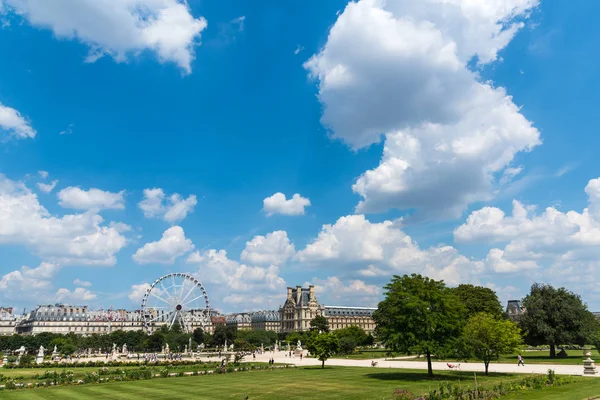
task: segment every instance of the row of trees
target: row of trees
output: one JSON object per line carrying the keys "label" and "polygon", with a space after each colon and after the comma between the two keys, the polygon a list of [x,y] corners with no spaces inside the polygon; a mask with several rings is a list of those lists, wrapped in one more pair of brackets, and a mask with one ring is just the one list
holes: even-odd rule
{"label": "row of trees", "polygon": [[515,352],[523,342],[532,345],[549,345],[551,358],[556,356],[556,346],[572,344],[583,345],[597,340],[599,327],[596,319],[577,295],[562,288],[556,289],[548,285],[533,284],[529,295],[523,300],[522,305],[527,311],[521,317],[518,324],[508,320],[494,291],[488,288],[469,285],[460,285],[455,288],[448,288],[443,282],[415,274],[394,277],[385,288],[385,298],[379,305],[373,317],[377,325],[377,337],[390,349],[399,352],[423,354],[427,357],[429,376],[433,376],[431,360],[433,354],[438,357],[448,356],[461,359],[476,358],[483,360],[487,374],[489,363],[500,355]]}

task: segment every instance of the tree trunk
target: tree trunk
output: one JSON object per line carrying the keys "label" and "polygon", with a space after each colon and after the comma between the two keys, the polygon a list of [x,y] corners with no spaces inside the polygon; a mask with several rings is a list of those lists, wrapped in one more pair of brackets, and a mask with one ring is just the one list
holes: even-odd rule
{"label": "tree trunk", "polygon": [[488,376],[488,373],[489,361],[484,361],[485,369],[485,376]]}
{"label": "tree trunk", "polygon": [[324,366],[325,360],[322,360],[322,369],[324,369]]}
{"label": "tree trunk", "polygon": [[550,344],[550,358],[555,358],[556,356],[556,348],[555,344]]}
{"label": "tree trunk", "polygon": [[429,377],[433,377],[432,363],[431,360],[431,354],[428,348],[426,352],[428,367],[428,375]]}

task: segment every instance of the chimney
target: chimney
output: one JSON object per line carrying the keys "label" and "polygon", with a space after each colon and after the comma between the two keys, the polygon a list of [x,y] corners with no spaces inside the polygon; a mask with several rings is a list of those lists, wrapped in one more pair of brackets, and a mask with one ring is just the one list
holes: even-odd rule
{"label": "chimney", "polygon": [[309,289],[310,295],[309,300],[312,301],[316,301],[315,296],[314,289],[314,285],[309,285]]}
{"label": "chimney", "polygon": [[293,300],[292,297],[292,287],[287,287],[287,298],[291,300]]}
{"label": "chimney", "polygon": [[296,288],[296,303],[299,304],[301,303],[301,300],[302,288],[299,284]]}

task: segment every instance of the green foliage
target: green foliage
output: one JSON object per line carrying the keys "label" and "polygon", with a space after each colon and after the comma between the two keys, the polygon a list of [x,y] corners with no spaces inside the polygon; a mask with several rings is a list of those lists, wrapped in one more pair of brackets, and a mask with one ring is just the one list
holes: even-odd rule
{"label": "green foliage", "polygon": [[320,315],[313,318],[310,322],[310,330],[313,331],[329,332],[329,326],[327,320],[324,316]]}
{"label": "green foliage", "polygon": [[345,337],[349,337],[352,338],[356,346],[363,346],[368,345],[371,340],[372,340],[366,332],[361,328],[357,326],[350,326],[345,328],[333,331],[337,337],[341,339]]}
{"label": "green foliage", "polygon": [[234,341],[234,349],[237,351],[252,351],[257,347],[249,343],[246,340],[239,338]]}
{"label": "green foliage", "polygon": [[197,345],[204,343],[205,339],[204,340],[205,334],[202,328],[197,328],[193,331],[192,336],[192,338]]}
{"label": "green foliage", "polygon": [[355,340],[352,336],[343,336],[339,338],[339,342],[340,352],[342,354],[349,354],[353,353],[357,346],[357,344]]}
{"label": "green foliage", "polygon": [[431,354],[442,349],[455,338],[459,336],[463,328],[465,311],[459,300],[450,289],[446,287],[443,281],[438,281],[416,274],[409,276],[394,276],[391,282],[385,286],[385,298],[379,305],[373,316],[377,326],[377,333],[380,340],[389,348],[396,352],[417,352],[421,354],[426,354],[428,363],[428,375],[433,376],[431,364]]}
{"label": "green foliage", "polygon": [[480,286],[475,286],[471,284],[461,284],[451,290],[459,298],[466,310],[467,317],[469,318],[481,312],[487,313],[497,317],[501,317],[503,313],[503,308],[496,294],[492,289]]}
{"label": "green foliage", "polygon": [[237,330],[237,338],[242,339],[246,342],[255,347],[260,347],[262,343],[262,345],[266,346],[270,346],[274,345],[277,339],[277,333],[272,331],[258,330]]}
{"label": "green foliage", "polygon": [[474,356],[484,362],[485,366],[485,373],[487,376],[489,364],[492,359],[496,359],[502,354],[509,354],[515,351],[522,342],[520,331],[516,324],[508,320],[503,320],[496,316],[486,313],[478,313],[470,318],[464,330],[464,335],[468,346],[472,351]]}
{"label": "green foliage", "polygon": [[338,337],[334,333],[323,332],[319,334],[317,331],[313,331],[307,341],[307,348],[312,355],[322,362],[322,368],[324,368],[325,361],[333,355],[340,351],[340,345]]}
{"label": "green foliage", "polygon": [[556,346],[563,345],[576,344],[581,346],[590,340],[593,340],[598,331],[598,322],[582,301],[579,295],[573,293],[564,288],[557,289],[549,285],[535,283],[531,288],[531,292],[523,300],[522,304],[526,311],[519,319],[519,325],[525,334],[525,343],[535,346],[545,344],[550,345],[550,357],[556,357]]}
{"label": "green foliage", "polygon": [[223,346],[226,340],[229,343],[233,343],[237,337],[237,328],[234,326],[228,326],[220,324],[216,326],[213,335],[213,344],[216,346]]}

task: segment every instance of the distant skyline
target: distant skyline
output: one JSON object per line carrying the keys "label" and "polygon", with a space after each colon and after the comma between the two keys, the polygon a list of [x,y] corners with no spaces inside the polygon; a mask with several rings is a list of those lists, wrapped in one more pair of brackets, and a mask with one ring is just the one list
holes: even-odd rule
{"label": "distant skyline", "polygon": [[130,0],[111,4],[90,0],[67,1],[0,0],[0,305],[20,309],[59,302],[135,310],[150,282],[170,272],[191,272],[205,285],[214,307],[226,313],[278,308],[285,299],[286,286],[315,284],[318,300],[326,305],[376,306],[392,274],[419,273],[454,285],[469,283],[493,288],[503,302],[524,297],[534,281],[563,286],[581,295],[592,311],[600,310],[600,173],[596,75],[600,58],[594,53],[600,42],[594,22],[600,3],[511,0],[496,2],[405,0],[227,2]]}

